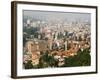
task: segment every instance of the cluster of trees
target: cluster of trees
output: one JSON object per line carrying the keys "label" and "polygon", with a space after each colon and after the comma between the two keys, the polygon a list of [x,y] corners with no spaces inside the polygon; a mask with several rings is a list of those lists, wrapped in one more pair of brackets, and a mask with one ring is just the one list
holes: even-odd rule
{"label": "cluster of trees", "polygon": [[54,67],[73,67],[78,66],[76,67],[81,66],[90,66],[91,64],[91,58],[89,49],[84,49],[83,51],[79,50],[76,56],[71,57],[67,58],[64,59],[64,64],[62,66],[58,66],[58,62],[60,62],[54,58],[54,56],[49,55],[49,52],[48,51],[42,54],[40,60],[39,59],[39,64],[34,66],[32,65],[31,61],[28,61],[28,63],[24,64],[26,70],[27,69],[41,68]]}
{"label": "cluster of trees", "polygon": [[25,32],[29,35],[35,34],[39,29],[38,27],[24,27],[23,30],[23,32]]}
{"label": "cluster of trees", "polygon": [[91,58],[89,49],[85,49],[82,51],[78,51],[77,55],[76,55],[73,57],[65,58],[65,64],[62,66],[67,67],[81,66],[90,66],[91,64]]}
{"label": "cluster of trees", "polygon": [[23,47],[27,41],[26,39],[28,38],[29,40],[31,37],[31,35],[34,35],[34,37],[38,37],[38,33],[36,32],[40,29],[36,27],[24,27],[23,29],[23,33],[24,32],[27,34],[23,34]]}

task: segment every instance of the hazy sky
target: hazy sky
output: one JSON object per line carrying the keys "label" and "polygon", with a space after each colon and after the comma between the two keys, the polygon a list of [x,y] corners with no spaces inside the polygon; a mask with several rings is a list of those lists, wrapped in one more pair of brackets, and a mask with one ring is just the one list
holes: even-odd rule
{"label": "hazy sky", "polygon": [[39,19],[43,20],[41,19],[52,20],[61,20],[74,21],[82,21],[82,22],[86,21],[90,22],[91,18],[91,14],[87,13],[77,13],[73,12],[75,13],[71,12],[60,12],[46,11],[37,11],[31,10],[33,11],[29,10],[24,10],[23,13],[24,18],[27,17],[31,17],[33,19]]}

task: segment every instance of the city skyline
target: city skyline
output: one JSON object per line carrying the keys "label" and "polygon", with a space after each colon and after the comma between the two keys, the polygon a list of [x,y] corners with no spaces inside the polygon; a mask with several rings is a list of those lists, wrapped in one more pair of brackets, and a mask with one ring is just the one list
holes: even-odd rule
{"label": "city skyline", "polygon": [[24,10],[23,12],[23,16],[24,20],[27,18],[34,20],[37,19],[38,20],[51,21],[62,21],[75,22],[75,21],[78,22],[88,22],[90,25],[91,21],[91,14],[89,13],[83,13],[69,12],[61,12],[47,11],[42,11],[28,10]]}

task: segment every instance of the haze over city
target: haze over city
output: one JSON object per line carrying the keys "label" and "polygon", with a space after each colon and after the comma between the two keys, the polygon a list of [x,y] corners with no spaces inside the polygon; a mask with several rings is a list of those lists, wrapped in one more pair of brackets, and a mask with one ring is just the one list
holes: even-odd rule
{"label": "haze over city", "polygon": [[61,12],[47,11],[36,11],[32,10],[34,11],[28,10],[24,10],[23,13],[24,20],[25,18],[36,19],[48,21],[60,21],[58,20],[63,21],[73,21],[86,22],[90,23],[91,21],[91,14],[89,13],[77,13],[73,12],[75,13],[71,12]]}

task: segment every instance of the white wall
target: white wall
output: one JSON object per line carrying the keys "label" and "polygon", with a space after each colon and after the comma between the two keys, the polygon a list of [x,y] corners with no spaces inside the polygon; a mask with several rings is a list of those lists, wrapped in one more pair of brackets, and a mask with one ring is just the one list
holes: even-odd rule
{"label": "white wall", "polygon": [[[10,64],[11,66],[11,7],[10,9],[11,5],[11,0],[0,0],[0,80],[13,80],[15,79],[11,79],[10,76],[10,69],[11,71],[10,67],[11,68]],[[38,80],[56,80],[54,79],[61,80],[70,80],[68,79],[73,80],[100,80],[100,70],[99,68],[99,72],[98,74],[84,75],[67,76],[53,77],[37,78],[34,79]],[[52,2],[59,3],[70,4],[89,5],[95,5],[99,6],[99,9],[100,10],[100,0],[29,0],[31,1],[35,1],[39,2],[37,1],[44,2]],[[100,46],[100,36],[97,37],[99,37],[98,39],[99,43],[98,41],[98,46],[99,48]],[[98,26],[98,36],[100,33],[100,26],[99,28],[100,23]],[[98,22],[100,21],[100,17],[99,14],[98,17],[99,21]],[[98,47],[99,50],[98,51],[98,55],[100,51],[100,50]],[[34,80],[31,78],[29,79],[27,80]],[[100,68],[100,64],[98,62],[98,64]],[[100,58],[100,54],[98,57]],[[99,13],[100,13],[100,11],[99,11],[98,15]],[[100,60],[100,59],[98,60],[99,62]],[[24,80],[26,79],[21,79]],[[25,1],[27,0],[23,0]]]}

